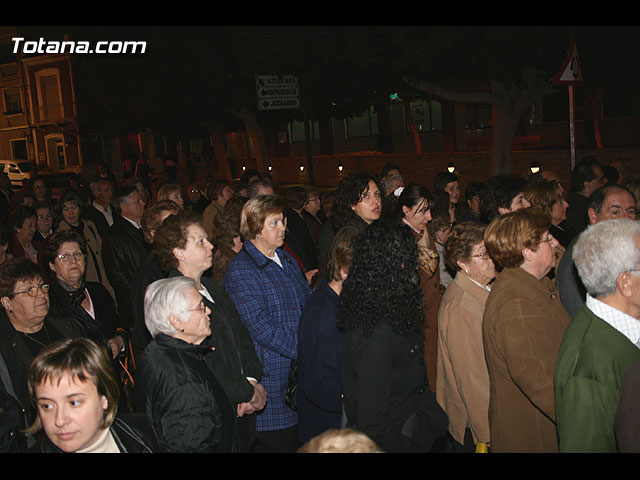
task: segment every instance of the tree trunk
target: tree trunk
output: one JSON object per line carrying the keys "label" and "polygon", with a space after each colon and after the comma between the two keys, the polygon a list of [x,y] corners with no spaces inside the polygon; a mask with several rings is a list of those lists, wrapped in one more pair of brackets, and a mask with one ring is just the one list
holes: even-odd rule
{"label": "tree trunk", "polygon": [[239,119],[243,121],[246,127],[247,134],[252,142],[256,159],[256,165],[259,172],[266,172],[268,163],[268,153],[264,133],[257,121],[253,112],[246,109],[239,110],[235,109],[230,109],[230,113]]}
{"label": "tree trunk", "polygon": [[[231,182],[233,178],[228,159],[227,151],[224,147],[224,135],[223,131],[225,126],[223,123],[215,122],[208,122],[203,125],[208,131],[215,158],[214,165],[217,167],[213,169],[221,177]],[[207,166],[207,171],[209,171],[209,166]]]}
{"label": "tree trunk", "polygon": [[520,116],[515,116],[511,103],[505,104],[493,107],[494,115],[494,123],[492,131],[492,137],[490,157],[490,175],[511,174],[512,172],[511,164],[513,141],[519,124]]}
{"label": "tree trunk", "polygon": [[489,160],[489,170],[491,175],[511,173],[511,152],[519,121],[537,98],[553,92],[553,85],[548,81],[537,79],[535,68],[530,67],[523,70],[523,78],[526,88],[511,87],[507,90],[501,82],[489,81],[490,91],[471,91],[463,92],[451,90],[437,85],[422,81],[410,79],[405,79],[412,87],[425,91],[441,98],[455,102],[468,103],[479,103],[490,104],[494,109],[494,122],[492,130],[492,142]]}

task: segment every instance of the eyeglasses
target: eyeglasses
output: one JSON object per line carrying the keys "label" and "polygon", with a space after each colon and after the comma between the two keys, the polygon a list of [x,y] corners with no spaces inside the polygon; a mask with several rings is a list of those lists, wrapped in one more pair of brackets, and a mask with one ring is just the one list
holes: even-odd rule
{"label": "eyeglasses", "polygon": [[86,258],[86,254],[78,252],[77,253],[69,254],[58,254],[57,257],[59,259],[63,262],[65,263],[69,262],[72,257],[76,262],[80,262],[80,261],[85,259]]}
{"label": "eyeglasses", "polygon": [[491,258],[489,254],[485,252],[485,253],[475,255],[471,255],[472,258],[479,258],[485,260],[489,259]]}
{"label": "eyeglasses", "polygon": [[206,311],[207,307],[204,303],[200,303],[198,307],[192,309],[188,309],[185,311],[190,312],[194,312],[199,311],[206,314]]}
{"label": "eyeglasses", "polygon": [[24,291],[16,292],[13,293],[13,297],[14,296],[21,294],[26,293],[31,297],[35,297],[38,295],[38,291],[43,291],[41,292],[46,293],[50,290],[50,285],[48,284],[43,284],[39,286],[33,286]]}

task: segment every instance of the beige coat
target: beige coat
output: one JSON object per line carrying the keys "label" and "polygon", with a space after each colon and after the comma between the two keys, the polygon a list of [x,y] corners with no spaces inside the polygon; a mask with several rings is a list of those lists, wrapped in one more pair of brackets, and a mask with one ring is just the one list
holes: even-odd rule
{"label": "beige coat", "polygon": [[489,291],[476,284],[463,272],[459,271],[445,293],[439,310],[438,341],[438,368],[436,392],[437,401],[449,417],[449,432],[458,443],[463,444],[466,427],[468,423],[475,442],[490,443],[488,414],[489,402],[489,377],[486,364],[482,336],[482,317]]}
{"label": "beige coat", "polygon": [[558,292],[551,280],[545,277],[540,281],[521,268],[505,268],[497,277],[486,303],[483,319],[483,338],[490,383],[489,417],[492,452],[554,453],[558,451],[557,431],[555,421],[554,373],[557,354],[565,331],[571,319],[561,304]]}

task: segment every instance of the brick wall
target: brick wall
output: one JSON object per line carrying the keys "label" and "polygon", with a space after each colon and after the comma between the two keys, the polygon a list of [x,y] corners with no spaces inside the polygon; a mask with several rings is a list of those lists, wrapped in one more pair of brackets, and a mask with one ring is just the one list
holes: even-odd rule
{"label": "brick wall", "polygon": [[[335,187],[343,176],[349,173],[367,170],[379,175],[381,168],[387,161],[400,166],[406,183],[412,182],[419,183],[431,188],[436,174],[445,171],[450,161],[456,165],[456,173],[460,178],[462,187],[472,181],[485,181],[489,178],[488,152],[459,152],[455,153],[397,154],[361,154],[322,156],[312,157],[315,183],[317,187]],[[512,155],[512,173],[527,177],[530,173],[529,166],[536,159],[543,169],[555,171],[568,189],[570,184],[571,162],[570,150],[532,150],[514,151]],[[303,173],[298,168],[301,163],[307,166],[307,158],[302,156],[272,158],[271,163],[274,168],[271,173],[276,184],[309,184],[308,168]],[[607,164],[617,158],[628,160],[631,166],[631,179],[640,179],[640,149],[592,150],[583,149],[576,152],[576,161],[585,156],[592,155],[599,159],[602,163]],[[345,166],[341,174],[338,169],[339,163]]]}

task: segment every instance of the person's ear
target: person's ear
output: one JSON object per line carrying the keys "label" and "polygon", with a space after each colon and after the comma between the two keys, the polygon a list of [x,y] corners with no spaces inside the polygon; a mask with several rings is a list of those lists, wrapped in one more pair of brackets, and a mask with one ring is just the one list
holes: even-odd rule
{"label": "person's ear", "polygon": [[635,280],[630,272],[622,272],[616,279],[616,285],[618,292],[627,298],[631,297],[633,295]]}
{"label": "person's ear", "polygon": [[587,211],[590,224],[594,224],[597,223],[598,215],[594,209],[593,208],[589,208],[588,211]]}
{"label": "person's ear", "polygon": [[173,255],[180,261],[184,261],[185,259],[183,250],[177,247],[174,247],[172,251]]}
{"label": "person's ear", "polygon": [[170,315],[169,316],[169,321],[171,325],[179,331],[182,332],[184,331],[182,319],[181,321],[180,318],[173,314],[172,314]]}

